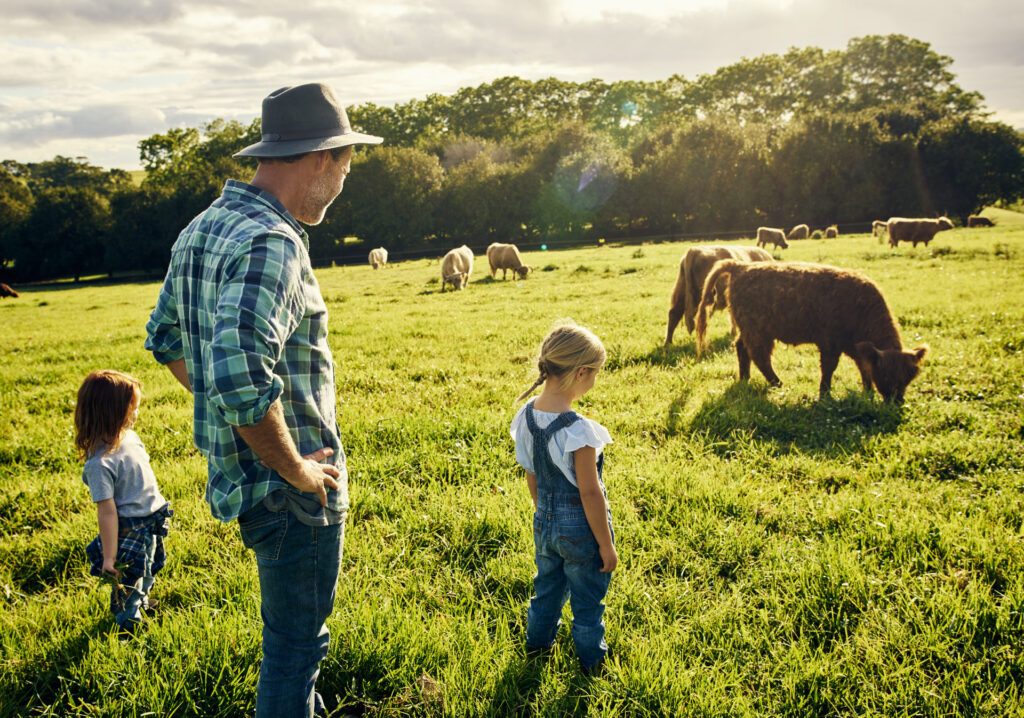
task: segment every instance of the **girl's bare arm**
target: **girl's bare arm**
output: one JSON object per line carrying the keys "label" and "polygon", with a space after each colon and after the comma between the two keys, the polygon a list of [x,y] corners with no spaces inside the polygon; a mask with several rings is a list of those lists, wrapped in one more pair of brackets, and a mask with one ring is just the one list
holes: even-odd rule
{"label": "girl's bare arm", "polygon": [[596,461],[596,450],[592,447],[582,447],[574,452],[574,460],[577,482],[588,523],[599,545],[602,562],[602,572],[611,572],[616,568],[618,559],[608,523],[607,504],[599,482]]}

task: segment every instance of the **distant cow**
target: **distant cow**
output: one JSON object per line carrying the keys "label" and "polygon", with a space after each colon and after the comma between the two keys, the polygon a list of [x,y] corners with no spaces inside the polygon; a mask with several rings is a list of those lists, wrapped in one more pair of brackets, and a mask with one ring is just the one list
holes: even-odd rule
{"label": "distant cow", "polygon": [[507,271],[512,270],[521,279],[525,279],[531,268],[523,263],[518,249],[514,244],[492,243],[486,251],[492,277],[496,277],[496,271],[500,269],[503,273],[503,281],[507,276]]}
{"label": "distant cow", "polygon": [[825,229],[825,238],[838,238],[839,232],[837,225],[831,225]]}
{"label": "distant cow", "polygon": [[370,264],[375,270],[382,267],[386,266],[388,255],[387,250],[381,247],[370,250],[368,259]]}
{"label": "distant cow", "polygon": [[953,229],[953,223],[946,217],[941,217],[937,219],[913,219],[895,217],[888,219],[887,226],[890,247],[897,247],[900,241],[910,241],[914,247],[920,242],[926,245],[931,241],[938,232],[946,230]]}
{"label": "distant cow", "polygon": [[[671,345],[674,332],[681,318],[684,320],[687,331],[692,334],[694,328],[694,319],[706,276],[716,262],[722,259],[734,259],[738,261],[772,261],[772,257],[767,251],[754,247],[705,246],[688,249],[681,260],[676,283],[672,294],[665,345]],[[724,291],[719,291],[713,309],[724,309],[726,305]]]}
{"label": "distant cow", "polygon": [[994,222],[990,219],[986,217],[978,215],[969,215],[967,225],[969,228],[980,227],[991,227],[995,226]]}
{"label": "distant cow", "polygon": [[441,270],[442,278],[441,292],[445,290],[446,285],[450,284],[456,290],[462,290],[468,283],[469,278],[472,273],[474,257],[471,249],[463,245],[451,250],[443,257]]}
{"label": "distant cow", "polygon": [[723,277],[728,281],[729,309],[739,333],[735,342],[741,382],[748,380],[752,360],[771,385],[782,386],[772,367],[771,356],[776,340],[792,345],[815,344],[820,352],[821,376],[819,395],[823,398],[829,395],[832,377],[842,353],[850,356],[857,365],[865,391],[871,391],[872,384],[886,400],[902,401],[907,386],[918,373],[920,364],[928,349],[924,345],[911,351],[903,351],[897,323],[890,312],[880,290],[871,280],[857,273],[829,266],[805,263],[746,263],[724,260],[716,264],[706,280],[696,319],[698,349],[706,348],[707,308],[714,302],[714,287]]}
{"label": "distant cow", "polygon": [[876,220],[872,222],[872,235],[877,237],[880,239],[886,234],[887,230],[887,222],[880,220]]}
{"label": "distant cow", "polygon": [[785,249],[789,247],[782,229],[765,227],[759,227],[757,230],[757,246],[764,247],[771,243],[780,248]]}
{"label": "distant cow", "polygon": [[20,296],[18,292],[8,285],[4,283],[0,283],[0,298],[8,298],[6,297],[16,298]]}
{"label": "distant cow", "polygon": [[810,233],[809,225],[805,224],[798,224],[791,229],[787,236],[787,239],[794,240],[807,239]]}

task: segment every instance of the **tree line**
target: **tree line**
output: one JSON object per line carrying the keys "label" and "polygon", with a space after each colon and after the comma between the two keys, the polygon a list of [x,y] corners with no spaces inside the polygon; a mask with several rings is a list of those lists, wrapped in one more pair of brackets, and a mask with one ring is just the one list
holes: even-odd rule
{"label": "tree line", "polygon": [[[979,94],[959,88],[950,67],[953,59],[934,52],[928,43],[900,35],[853,38],[845,50],[797,49],[743,60],[692,80],[676,75],[662,81],[574,82],[506,77],[448,95],[433,95],[388,107],[368,103],[347,108],[354,127],[386,138],[383,146],[358,148],[349,182],[321,225],[310,229],[310,249],[315,261],[335,260],[380,244],[392,251],[446,249],[465,242],[478,249],[493,241],[521,242],[749,230],[759,225],[858,223],[891,216],[948,216],[961,219],[996,201],[1012,203],[1024,196],[1024,139],[1018,130],[990,119]],[[260,137],[259,119],[247,124],[217,120],[196,128],[174,128],[138,143],[146,178],[138,185],[127,172],[94,167],[83,158],[57,157],[44,163],[0,163],[0,269],[19,281],[131,270],[162,271],[177,233],[218,194],[226,178],[249,178],[254,165],[230,155]]]}

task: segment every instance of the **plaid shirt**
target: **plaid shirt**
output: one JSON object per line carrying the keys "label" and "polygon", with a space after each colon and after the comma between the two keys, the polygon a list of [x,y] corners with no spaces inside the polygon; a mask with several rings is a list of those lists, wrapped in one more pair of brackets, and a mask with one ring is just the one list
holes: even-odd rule
{"label": "plaid shirt", "polygon": [[[166,556],[162,538],[168,535],[169,519],[173,514],[168,503],[152,514],[144,517],[118,517],[119,531],[118,546],[115,562],[122,572],[123,583],[132,583],[145,575],[146,563],[149,559],[146,549],[146,540],[150,534],[156,537],[156,547],[149,573],[154,576],[164,567]],[[102,538],[98,535],[86,546],[86,553],[90,563],[90,575],[102,577],[103,557]]]}
{"label": "plaid shirt", "polygon": [[194,442],[208,460],[209,477],[205,496],[216,519],[231,521],[273,491],[289,486],[276,472],[262,464],[234,427],[254,425],[263,419],[273,402],[280,398],[291,436],[301,454],[306,455],[326,446],[334,449],[333,459],[341,473],[340,491],[328,491],[328,508],[338,512],[348,508],[347,477],[335,412],[334,366],[327,340],[327,310],[309,260],[306,232],[274,196],[246,183],[228,180],[220,197],[184,229],[173,246],[169,269],[147,327],[146,347],[162,365],[184,357],[194,396]]}

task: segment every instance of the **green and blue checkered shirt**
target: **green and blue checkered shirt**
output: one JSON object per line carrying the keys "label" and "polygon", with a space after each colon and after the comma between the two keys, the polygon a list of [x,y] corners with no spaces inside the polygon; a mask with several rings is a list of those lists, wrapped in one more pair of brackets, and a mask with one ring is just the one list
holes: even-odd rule
{"label": "green and blue checkered shirt", "polygon": [[348,507],[345,459],[336,422],[334,366],[327,340],[327,310],[311,266],[306,232],[274,196],[248,184],[229,179],[220,197],[182,231],[173,247],[169,269],[147,326],[146,346],[161,364],[184,358],[194,395],[194,441],[208,461],[209,475],[206,496],[216,519],[231,521],[278,489],[288,488],[294,495],[316,501],[312,494],[300,495],[275,472],[263,464],[234,428],[260,422],[276,399],[282,402],[286,422],[300,454],[307,455],[326,446],[334,450],[333,461],[341,473],[339,491],[328,491],[328,509],[336,516]]}

